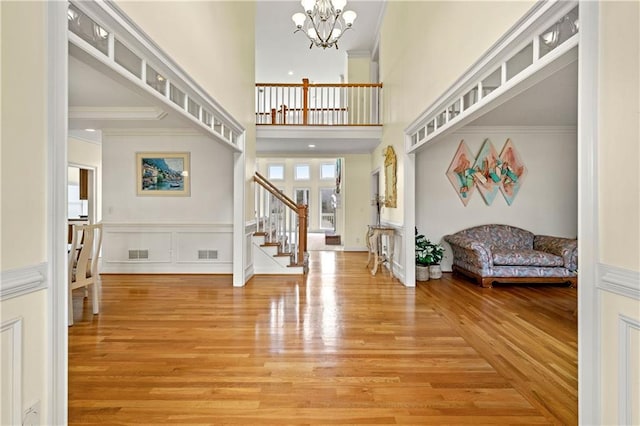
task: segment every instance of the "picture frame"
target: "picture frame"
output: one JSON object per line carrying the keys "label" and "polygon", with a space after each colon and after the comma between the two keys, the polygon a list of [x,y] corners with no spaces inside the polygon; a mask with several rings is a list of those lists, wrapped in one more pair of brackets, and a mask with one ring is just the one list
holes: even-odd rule
{"label": "picture frame", "polygon": [[138,196],[190,196],[190,152],[136,152],[136,192]]}

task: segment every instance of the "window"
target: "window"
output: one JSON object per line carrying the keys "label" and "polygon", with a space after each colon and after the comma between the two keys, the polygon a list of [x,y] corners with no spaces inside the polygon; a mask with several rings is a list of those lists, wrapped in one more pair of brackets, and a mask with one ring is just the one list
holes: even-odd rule
{"label": "window", "polygon": [[278,164],[273,164],[268,166],[268,179],[273,180],[284,180],[284,165]]}
{"label": "window", "polygon": [[294,176],[295,180],[309,180],[310,178],[310,166],[307,164],[298,164],[296,165],[295,166],[295,174]]}
{"label": "window", "polygon": [[[295,188],[294,191],[294,196],[293,198],[296,205],[304,204],[308,206],[309,206],[310,194],[310,189],[308,188]],[[308,220],[307,223],[307,228],[311,227],[310,226],[310,220]]]}
{"label": "window", "polygon": [[197,119],[199,118],[200,110],[200,105],[196,102],[190,98],[188,98],[188,112],[192,115]]}
{"label": "window", "polygon": [[320,188],[320,203],[321,207],[320,216],[320,229],[331,229],[335,231],[335,217],[336,199],[333,188]]}
{"label": "window", "polygon": [[171,100],[182,108],[184,109],[186,96],[184,92],[179,89],[171,83],[170,86],[170,98]]}
{"label": "window", "polygon": [[323,179],[335,179],[336,175],[336,167],[334,163],[322,163],[320,169],[320,178]]}
{"label": "window", "polygon": [[166,78],[158,72],[153,68],[147,64],[146,73],[146,80],[147,84],[155,90],[164,95],[166,94]]}
{"label": "window", "polygon": [[142,60],[134,53],[118,40],[116,38],[114,45],[114,60],[123,67],[134,75],[139,78],[141,77],[142,64]]}
{"label": "window", "polygon": [[298,188],[294,189],[294,201],[297,205],[302,204],[309,205],[310,189],[308,188]]}

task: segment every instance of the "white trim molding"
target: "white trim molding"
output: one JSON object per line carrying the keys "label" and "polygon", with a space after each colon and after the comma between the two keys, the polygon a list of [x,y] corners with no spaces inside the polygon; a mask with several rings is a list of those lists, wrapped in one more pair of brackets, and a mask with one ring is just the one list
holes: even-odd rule
{"label": "white trim molding", "polygon": [[640,333],[640,323],[638,320],[619,314],[618,320],[619,328],[619,343],[618,384],[618,420],[620,425],[630,425],[634,424],[633,413],[633,408],[636,404],[640,395],[634,395],[634,380],[637,380],[639,370],[637,355],[633,355],[634,349],[631,334],[633,332]]}
{"label": "white trim molding", "polygon": [[[0,345],[2,352],[3,366],[9,365],[9,371],[3,371],[2,377],[3,383],[3,389],[9,390],[10,396],[3,395],[3,402],[5,398],[11,401],[9,407],[3,407],[9,414],[8,418],[2,418],[9,424],[15,425],[22,424],[22,376],[23,341],[22,325],[23,321],[22,317],[17,317],[12,319],[2,322],[1,329],[2,340],[4,341],[4,334],[8,333],[8,340],[5,344]],[[6,343],[10,343],[7,348]],[[4,386],[8,383],[8,386]]]}
{"label": "white trim molding", "polygon": [[601,263],[597,265],[598,275],[598,288],[604,290],[638,300],[640,300],[640,271],[633,271]]}
{"label": "white trim molding", "polygon": [[47,276],[48,264],[44,261],[43,263],[1,272],[0,291],[0,301],[29,294],[44,289],[48,288],[48,281]]}

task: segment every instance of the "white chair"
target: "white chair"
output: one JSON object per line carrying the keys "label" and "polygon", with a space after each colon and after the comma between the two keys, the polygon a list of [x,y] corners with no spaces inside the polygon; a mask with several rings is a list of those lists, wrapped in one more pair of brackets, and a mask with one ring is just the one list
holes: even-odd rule
{"label": "white chair", "polygon": [[98,268],[98,260],[101,247],[102,237],[102,224],[95,224],[93,225],[73,225],[72,230],[72,237],[71,248],[69,254],[68,274],[69,288],[69,302],[68,326],[73,325],[73,305],[72,294],[73,290],[81,287],[85,288],[85,297],[88,297],[87,290],[91,285],[93,314],[99,314],[99,305],[100,283]]}

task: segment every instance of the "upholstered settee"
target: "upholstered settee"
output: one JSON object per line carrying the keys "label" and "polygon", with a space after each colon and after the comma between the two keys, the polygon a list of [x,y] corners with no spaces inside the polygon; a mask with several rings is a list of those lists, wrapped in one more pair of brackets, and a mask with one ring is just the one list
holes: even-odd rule
{"label": "upholstered settee", "polygon": [[453,271],[475,278],[484,287],[491,287],[493,282],[510,282],[533,283],[545,282],[568,283],[575,287],[577,283],[577,240],[573,239],[541,235],[536,235],[526,230],[508,225],[490,224],[466,229],[444,237],[445,241],[450,245],[453,252]]}

